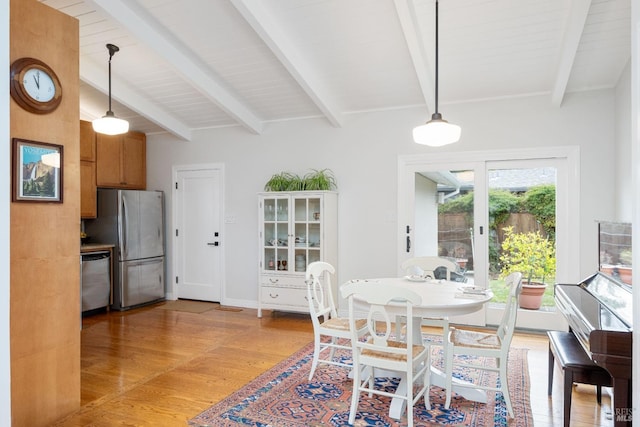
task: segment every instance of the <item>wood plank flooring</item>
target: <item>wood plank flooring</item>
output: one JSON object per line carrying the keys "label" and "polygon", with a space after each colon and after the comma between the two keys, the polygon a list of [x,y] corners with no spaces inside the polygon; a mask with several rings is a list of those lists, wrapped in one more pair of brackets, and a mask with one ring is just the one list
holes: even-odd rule
{"label": "wood plank flooring", "polygon": [[[187,421],[220,400],[308,343],[313,340],[311,323],[305,315],[265,312],[262,319],[256,318],[256,310],[227,308],[214,304],[188,301],[183,304],[162,303],[126,312],[101,313],[84,319],[81,344],[81,409],[58,421],[54,426],[187,426]],[[562,426],[562,374],[556,369],[553,398],[547,398],[547,338],[543,334],[517,333],[513,345],[530,349],[528,355],[531,383],[531,404],[536,426]],[[604,392],[602,408],[596,404],[595,389],[590,386],[576,386],[572,404],[572,426],[581,427],[614,425],[610,418],[611,405],[609,394]]]}

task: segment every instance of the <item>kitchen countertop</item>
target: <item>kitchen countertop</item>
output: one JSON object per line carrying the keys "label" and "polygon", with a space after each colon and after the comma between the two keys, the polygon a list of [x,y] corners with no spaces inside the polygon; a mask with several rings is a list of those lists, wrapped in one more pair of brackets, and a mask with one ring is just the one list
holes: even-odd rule
{"label": "kitchen countertop", "polygon": [[81,253],[98,251],[103,250],[109,250],[113,249],[115,245],[114,244],[98,243],[89,243],[87,244],[81,244],[80,251]]}

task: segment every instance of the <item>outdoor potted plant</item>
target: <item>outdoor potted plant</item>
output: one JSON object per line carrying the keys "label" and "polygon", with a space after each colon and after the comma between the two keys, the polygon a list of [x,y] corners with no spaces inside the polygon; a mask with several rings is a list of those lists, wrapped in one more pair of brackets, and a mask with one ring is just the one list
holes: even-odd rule
{"label": "outdoor potted plant", "polygon": [[555,276],[556,267],[555,248],[550,240],[542,236],[540,232],[514,233],[512,227],[505,227],[505,239],[502,244],[502,252],[500,259],[502,266],[501,276],[505,277],[512,272],[521,272],[523,276],[522,290],[519,300],[521,308],[539,310],[547,286],[545,282],[546,278]]}

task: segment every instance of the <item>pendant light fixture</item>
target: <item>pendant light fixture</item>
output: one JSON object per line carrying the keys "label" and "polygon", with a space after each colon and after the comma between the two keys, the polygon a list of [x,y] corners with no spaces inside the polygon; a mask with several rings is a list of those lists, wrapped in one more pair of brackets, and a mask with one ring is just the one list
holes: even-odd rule
{"label": "pendant light fixture", "polygon": [[438,110],[438,17],[438,0],[435,3],[435,111],[432,115],[431,120],[424,124],[413,129],[413,133],[414,141],[419,144],[437,147],[457,142],[460,138],[461,132],[460,126],[451,124],[444,120]]}
{"label": "pendant light fixture", "polygon": [[108,93],[109,99],[109,108],[105,115],[102,118],[96,119],[91,123],[95,132],[108,135],[117,135],[127,133],[129,128],[129,123],[125,120],[117,118],[111,109],[111,60],[114,54],[119,51],[118,45],[108,44],[106,46],[109,52],[109,73],[108,71],[109,79]]}

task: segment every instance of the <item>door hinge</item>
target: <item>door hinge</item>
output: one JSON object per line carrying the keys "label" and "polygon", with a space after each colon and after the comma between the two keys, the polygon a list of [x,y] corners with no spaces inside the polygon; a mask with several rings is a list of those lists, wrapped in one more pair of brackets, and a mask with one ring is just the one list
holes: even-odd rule
{"label": "door hinge", "polygon": [[179,279],[177,275],[175,278],[175,283],[178,284],[179,283]]}
{"label": "door hinge", "polygon": [[178,190],[178,182],[175,182],[175,189]]}
{"label": "door hinge", "polygon": [[177,228],[175,231],[175,236],[178,237],[179,233]]}

